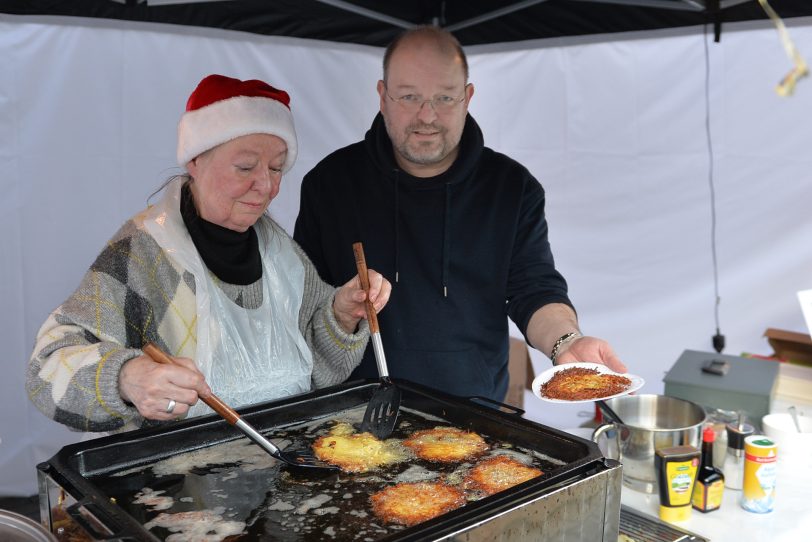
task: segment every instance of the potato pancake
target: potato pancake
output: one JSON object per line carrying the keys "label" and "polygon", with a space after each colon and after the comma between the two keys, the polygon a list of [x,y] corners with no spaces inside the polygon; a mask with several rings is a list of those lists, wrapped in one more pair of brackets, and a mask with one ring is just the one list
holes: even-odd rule
{"label": "potato pancake", "polygon": [[575,401],[604,398],[623,392],[631,386],[631,380],[620,375],[602,373],[595,369],[576,367],[561,370],[555,373],[551,379],[541,385],[540,394],[547,398],[554,399]]}
{"label": "potato pancake", "polygon": [[375,516],[388,523],[394,523],[411,526],[435,517],[455,509],[465,504],[466,500],[464,492],[457,488],[446,484],[433,482],[420,482],[416,483],[400,483],[373,494],[370,499]]}
{"label": "potato pancake", "polygon": [[412,449],[419,458],[434,462],[454,462],[468,460],[478,457],[488,450],[488,445],[479,434],[451,427],[437,427],[430,429],[417,431],[404,441],[404,445]]}
{"label": "potato pancake", "polygon": [[465,489],[479,490],[489,495],[499,492],[541,475],[543,471],[526,465],[514,459],[501,455],[481,460],[469,473],[464,482]]}
{"label": "potato pancake", "polygon": [[313,445],[314,454],[321,460],[337,466],[344,472],[365,472],[380,466],[401,462],[408,458],[408,451],[396,440],[381,441],[369,433],[356,433],[350,424],[341,422],[335,425],[331,430],[329,434],[318,438]]}

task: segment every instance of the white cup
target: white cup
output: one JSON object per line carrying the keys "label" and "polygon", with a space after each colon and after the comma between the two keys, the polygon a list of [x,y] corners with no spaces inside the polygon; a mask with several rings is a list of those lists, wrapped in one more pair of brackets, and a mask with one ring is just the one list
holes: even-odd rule
{"label": "white cup", "polygon": [[779,461],[786,462],[794,461],[812,462],[812,417],[800,415],[797,418],[802,432],[798,432],[790,413],[773,413],[763,416],[762,421],[763,433],[774,440],[778,448],[777,454]]}

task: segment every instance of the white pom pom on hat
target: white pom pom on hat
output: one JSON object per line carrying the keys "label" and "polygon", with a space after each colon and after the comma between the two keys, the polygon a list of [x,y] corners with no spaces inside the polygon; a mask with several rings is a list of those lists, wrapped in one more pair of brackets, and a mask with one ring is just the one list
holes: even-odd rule
{"label": "white pom pom on hat", "polygon": [[188,99],[185,112],[179,121],[177,156],[178,164],[183,167],[190,161],[204,152],[226,142],[241,136],[259,133],[275,135],[287,144],[287,154],[283,174],[291,169],[297,157],[297,139],[291,111],[289,105],[290,98],[286,92],[275,88],[260,80],[241,80],[216,74],[203,78]]}

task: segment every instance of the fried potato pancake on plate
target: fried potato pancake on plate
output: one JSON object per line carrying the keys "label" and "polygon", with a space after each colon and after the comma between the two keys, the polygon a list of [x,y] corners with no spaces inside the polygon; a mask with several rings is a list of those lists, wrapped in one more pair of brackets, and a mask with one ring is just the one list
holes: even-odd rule
{"label": "fried potato pancake on plate", "polygon": [[430,429],[417,431],[404,441],[404,445],[412,449],[419,458],[434,462],[454,462],[472,459],[478,457],[488,450],[488,445],[479,434],[451,427],[437,427]]}
{"label": "fried potato pancake on plate", "polygon": [[419,482],[415,483],[400,483],[373,494],[370,499],[375,516],[388,523],[394,523],[411,526],[438,516],[455,509],[465,504],[466,500],[464,492],[460,489],[443,483],[433,482]]}
{"label": "fried potato pancake on plate", "polygon": [[514,459],[502,455],[498,455],[481,461],[470,470],[464,481],[464,486],[468,489],[474,489],[482,491],[489,495],[499,492],[541,475],[543,471],[526,465]]}
{"label": "fried potato pancake on plate", "polygon": [[601,373],[594,369],[574,367],[560,370],[548,381],[541,386],[540,394],[553,399],[572,400],[598,399],[618,394],[628,389],[632,381],[622,375]]}
{"label": "fried potato pancake on plate", "polygon": [[343,472],[365,472],[380,466],[401,462],[408,458],[407,450],[395,440],[381,441],[369,433],[356,433],[350,424],[341,422],[335,425],[331,430],[329,434],[318,438],[313,445],[313,452],[319,459],[339,467]]}

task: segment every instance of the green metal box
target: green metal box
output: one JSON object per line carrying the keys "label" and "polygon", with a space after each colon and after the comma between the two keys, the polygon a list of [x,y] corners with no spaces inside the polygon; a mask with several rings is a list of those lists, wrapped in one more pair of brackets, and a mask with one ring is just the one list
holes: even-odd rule
{"label": "green metal box", "polygon": [[[779,362],[690,350],[685,350],[664,377],[666,395],[691,401],[708,408],[743,412],[756,426],[760,426],[761,418],[770,412],[770,404],[778,373]],[[723,375],[704,373],[702,368],[709,360],[722,360],[728,362],[728,372]]]}

